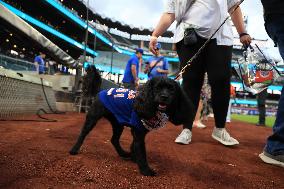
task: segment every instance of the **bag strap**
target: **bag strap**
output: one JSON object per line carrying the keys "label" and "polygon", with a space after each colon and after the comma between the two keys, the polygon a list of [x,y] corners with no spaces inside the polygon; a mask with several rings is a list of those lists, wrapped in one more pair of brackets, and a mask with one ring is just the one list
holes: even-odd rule
{"label": "bag strap", "polygon": [[[254,48],[250,45],[252,44],[248,45],[243,45],[241,49],[241,51],[242,49],[244,53],[245,52],[249,49],[252,51],[250,52],[254,52]],[[247,60],[247,54],[243,54],[245,60]]]}
{"label": "bag strap", "polygon": [[148,73],[148,78],[151,72],[156,66],[160,61],[164,59],[164,57],[160,57],[156,62],[153,67],[151,67]]}
{"label": "bag strap", "polygon": [[[197,0],[192,0],[187,6],[185,9],[185,13],[184,11],[185,14],[192,6]],[[180,25],[182,22],[184,15],[179,19],[181,20],[177,20],[177,22],[176,26]]]}

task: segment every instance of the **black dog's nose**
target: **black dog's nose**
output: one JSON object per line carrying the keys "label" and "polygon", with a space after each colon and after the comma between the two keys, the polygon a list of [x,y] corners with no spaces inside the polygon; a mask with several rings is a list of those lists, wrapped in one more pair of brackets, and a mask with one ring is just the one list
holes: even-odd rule
{"label": "black dog's nose", "polygon": [[166,100],[168,97],[168,95],[163,94],[159,97],[163,100]]}

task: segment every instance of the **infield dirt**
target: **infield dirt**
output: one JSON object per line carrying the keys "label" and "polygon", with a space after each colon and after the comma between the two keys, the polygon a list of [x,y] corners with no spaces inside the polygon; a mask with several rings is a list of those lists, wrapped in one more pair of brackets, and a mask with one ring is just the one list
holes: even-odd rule
{"label": "infield dirt", "polygon": [[[264,147],[267,136],[272,132],[271,128],[258,127],[240,122],[233,122],[227,125],[230,134],[239,140],[240,145],[233,147],[225,147],[211,138],[211,134],[214,124],[213,119],[204,123],[209,127],[205,129],[194,128],[192,144],[186,145],[179,145],[174,143],[174,139],[180,132],[182,128],[169,124],[164,128],[149,133],[146,139],[146,145],[149,164],[159,174],[155,177],[149,177],[141,176],[135,163],[119,158],[110,142],[112,131],[110,124],[104,119],[100,120],[96,127],[87,137],[78,156],[71,156],[68,152],[76,140],[85,118],[85,114],[70,113],[65,115],[48,115],[49,118],[55,118],[59,122],[52,123],[24,121],[0,121],[0,188],[103,188],[192,188],[196,189],[209,188],[227,189],[234,188],[238,189],[267,188],[284,189],[284,169],[263,163],[258,157]],[[122,136],[121,141],[124,148],[128,150],[131,142],[130,130],[126,128]]]}

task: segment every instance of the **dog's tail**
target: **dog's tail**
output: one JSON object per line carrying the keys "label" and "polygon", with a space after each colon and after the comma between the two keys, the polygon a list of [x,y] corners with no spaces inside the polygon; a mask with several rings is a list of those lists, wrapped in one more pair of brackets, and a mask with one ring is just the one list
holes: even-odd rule
{"label": "dog's tail", "polygon": [[86,68],[86,73],[88,73],[84,76],[83,81],[82,91],[84,96],[90,96],[88,97],[94,96],[99,92],[101,87],[102,81],[102,79],[100,73],[96,68],[95,65],[91,65]]}

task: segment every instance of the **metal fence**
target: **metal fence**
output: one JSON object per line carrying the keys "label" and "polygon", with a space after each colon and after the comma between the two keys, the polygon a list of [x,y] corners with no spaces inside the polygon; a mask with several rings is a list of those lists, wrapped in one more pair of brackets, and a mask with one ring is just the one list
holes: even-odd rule
{"label": "metal fence", "polygon": [[[36,114],[39,109],[43,109],[50,113],[51,112],[48,106],[47,102],[48,101],[52,109],[56,111],[56,104],[55,95],[50,83],[44,81],[42,86],[40,79],[36,77],[25,75],[13,71],[0,68],[0,120],[25,119],[26,115]],[[46,94],[47,100],[45,98],[44,91]]]}

